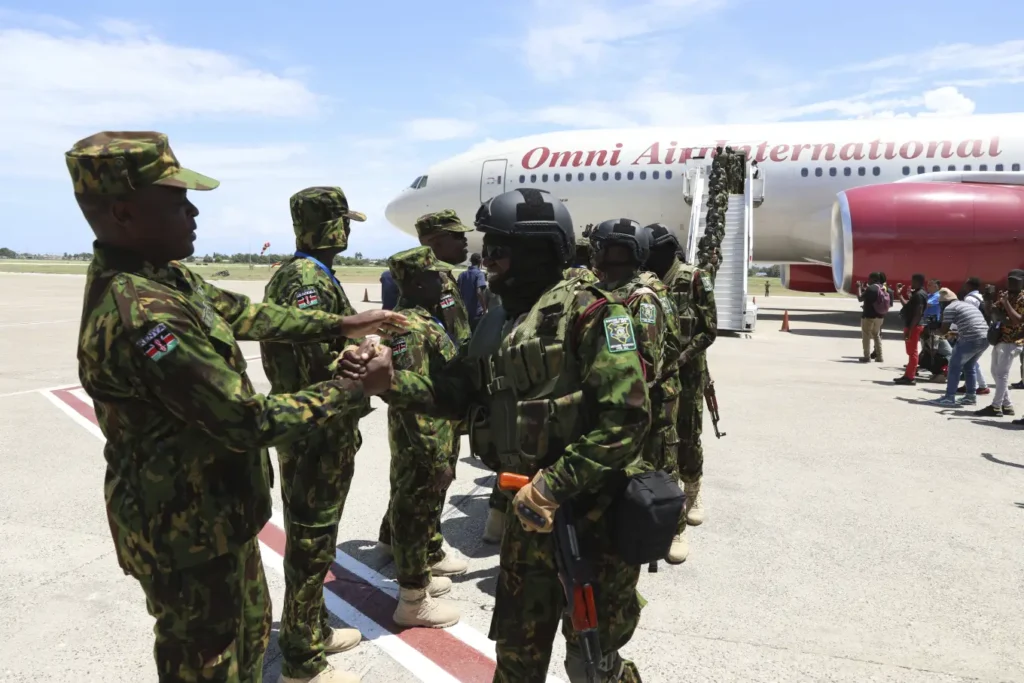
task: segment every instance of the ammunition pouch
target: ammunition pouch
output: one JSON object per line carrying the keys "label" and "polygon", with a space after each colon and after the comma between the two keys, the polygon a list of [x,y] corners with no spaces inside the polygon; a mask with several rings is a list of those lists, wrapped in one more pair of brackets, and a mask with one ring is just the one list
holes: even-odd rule
{"label": "ammunition pouch", "polygon": [[684,493],[672,476],[662,470],[646,472],[630,477],[610,508],[610,521],[615,553],[628,565],[639,566],[663,559],[669,551],[673,539],[677,531],[685,500]]}

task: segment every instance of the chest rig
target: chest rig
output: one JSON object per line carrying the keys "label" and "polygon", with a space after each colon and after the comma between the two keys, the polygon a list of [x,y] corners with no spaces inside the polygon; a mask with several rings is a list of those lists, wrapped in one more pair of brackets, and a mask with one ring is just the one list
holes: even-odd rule
{"label": "chest rig", "polygon": [[692,294],[693,280],[696,272],[695,268],[679,261],[674,268],[673,276],[666,278],[671,281],[666,283],[673,295],[679,326],[680,342],[684,346],[690,342],[693,336],[696,323],[696,316]]}
{"label": "chest rig", "polygon": [[[473,416],[470,432],[470,440],[474,450],[488,464],[504,471],[530,473],[551,463],[586,430],[588,421],[581,407],[583,402],[578,363],[572,346],[574,331],[570,326],[579,284],[563,281],[545,293],[529,312],[515,320],[506,320],[506,313],[500,306],[492,309],[480,322],[469,347],[473,384],[486,407]],[[608,295],[594,289],[602,300]]]}

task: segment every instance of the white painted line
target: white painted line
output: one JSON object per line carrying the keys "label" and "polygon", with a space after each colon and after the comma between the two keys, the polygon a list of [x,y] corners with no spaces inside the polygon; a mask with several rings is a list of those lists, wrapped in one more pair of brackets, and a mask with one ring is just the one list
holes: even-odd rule
{"label": "white painted line", "polygon": [[40,392],[62,411],[77,423],[102,441],[107,440],[99,427],[83,416],[66,403],[49,391]]}
{"label": "white painted line", "polygon": [[[418,651],[384,628],[328,589],[324,588],[325,604],[330,612],[346,623],[359,630],[364,638],[380,648],[400,665],[421,681],[428,683],[461,683],[436,664]],[[283,558],[267,545],[260,542],[264,564],[272,567],[279,575],[284,576]]]}
{"label": "white painted line", "polygon": [[43,393],[76,387],[80,384],[70,384],[53,387],[16,391],[3,394],[0,394],[0,398],[12,397],[36,393]]}
{"label": "white painted line", "polygon": [[66,319],[64,320],[38,321],[30,322],[5,323],[0,324],[0,328],[42,325],[69,323],[76,323],[80,322],[80,319]]}

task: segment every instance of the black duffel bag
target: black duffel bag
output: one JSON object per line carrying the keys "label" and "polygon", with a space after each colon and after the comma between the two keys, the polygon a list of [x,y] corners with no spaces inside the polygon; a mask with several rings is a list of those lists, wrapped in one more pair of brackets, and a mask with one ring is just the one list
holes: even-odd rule
{"label": "black duffel bag", "polygon": [[661,470],[638,474],[628,479],[626,484],[609,509],[612,535],[616,554],[629,565],[643,565],[663,559],[668,552],[679,525],[685,499],[684,493],[672,476]]}

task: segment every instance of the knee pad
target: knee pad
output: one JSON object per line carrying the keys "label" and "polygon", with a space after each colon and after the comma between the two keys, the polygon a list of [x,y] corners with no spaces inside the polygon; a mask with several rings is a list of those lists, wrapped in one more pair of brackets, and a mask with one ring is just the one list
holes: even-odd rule
{"label": "knee pad", "polygon": [[[598,680],[602,683],[614,683],[621,680],[624,670],[625,663],[617,650],[603,655],[598,664]],[[570,683],[589,683],[584,663],[577,649],[567,645],[567,651],[564,666],[569,679]]]}

